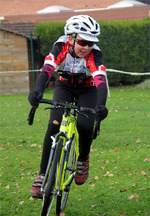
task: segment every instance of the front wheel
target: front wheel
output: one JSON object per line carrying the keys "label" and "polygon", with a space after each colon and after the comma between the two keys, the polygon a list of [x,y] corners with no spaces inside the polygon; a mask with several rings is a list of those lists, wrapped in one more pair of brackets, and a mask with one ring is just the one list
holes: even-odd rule
{"label": "front wheel", "polygon": [[[75,134],[74,134],[71,140],[70,145],[69,144],[68,150],[64,156],[65,157],[64,160],[66,164],[61,168],[64,169],[64,179],[63,183],[67,182],[66,186],[65,184],[65,189],[61,191],[60,195],[57,196],[56,211],[57,215],[59,215],[61,211],[62,212],[63,212],[65,208],[69,194],[70,188],[70,186],[74,177],[74,175],[76,164],[76,154],[75,150],[76,138]],[[69,182],[68,180],[69,178]]]}
{"label": "front wheel", "polygon": [[63,144],[63,139],[59,139],[57,145],[55,152],[52,166],[50,174],[48,179],[47,184],[44,195],[43,200],[43,206],[41,216],[48,216],[53,202],[54,198],[56,194],[55,183],[56,182],[57,170],[59,163],[61,152]]}

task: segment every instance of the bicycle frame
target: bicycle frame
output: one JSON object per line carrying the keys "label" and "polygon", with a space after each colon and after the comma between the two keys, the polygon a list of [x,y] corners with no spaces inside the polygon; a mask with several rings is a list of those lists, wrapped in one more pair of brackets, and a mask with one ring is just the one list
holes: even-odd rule
{"label": "bicycle frame", "polygon": [[[53,140],[59,137],[63,139],[63,146],[61,154],[60,161],[58,169],[58,171],[56,179],[57,179],[56,183],[57,195],[59,195],[60,190],[65,190],[66,186],[70,184],[71,183],[74,176],[75,172],[71,175],[70,175],[68,179],[64,182],[64,179],[65,171],[67,167],[67,161],[65,158],[65,162],[64,162],[62,175],[60,175],[61,166],[63,162],[62,160],[63,158],[64,151],[68,151],[70,147],[72,139],[75,134],[76,138],[75,148],[76,156],[76,162],[79,155],[79,137],[78,132],[76,126],[76,114],[71,114],[71,110],[70,113],[70,115],[66,115],[66,113],[64,113],[62,120],[62,122],[60,127],[60,131],[58,134],[58,136],[52,137]],[[66,156],[67,158],[67,153]],[[60,178],[61,176],[61,180]]]}

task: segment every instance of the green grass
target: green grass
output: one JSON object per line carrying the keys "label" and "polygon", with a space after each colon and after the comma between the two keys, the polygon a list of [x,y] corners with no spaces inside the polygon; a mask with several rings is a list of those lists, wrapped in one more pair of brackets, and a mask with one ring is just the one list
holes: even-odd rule
{"label": "green grass", "polygon": [[[84,185],[78,186],[73,182],[67,206],[65,212],[67,216],[93,216],[97,215],[104,216],[143,216],[150,215],[149,199],[150,190],[149,179],[150,167],[149,163],[150,159],[150,89],[122,88],[112,88],[110,91],[111,96],[106,103],[109,110],[109,115],[101,124],[101,134],[97,139],[93,141],[90,157],[90,173],[89,178]],[[45,106],[41,104],[36,113],[33,126],[28,125],[26,120],[30,107],[27,99],[27,95],[13,95],[11,96],[1,96],[0,101],[1,106],[0,110],[1,130],[0,128],[1,138],[1,203],[1,207],[0,211],[2,216],[35,216],[40,215],[42,204],[42,200],[32,200],[29,191],[30,187],[38,173],[43,140],[47,126],[49,115],[49,110],[43,111]],[[52,98],[52,90],[45,93],[44,98]],[[55,215],[54,207],[51,216]]]}

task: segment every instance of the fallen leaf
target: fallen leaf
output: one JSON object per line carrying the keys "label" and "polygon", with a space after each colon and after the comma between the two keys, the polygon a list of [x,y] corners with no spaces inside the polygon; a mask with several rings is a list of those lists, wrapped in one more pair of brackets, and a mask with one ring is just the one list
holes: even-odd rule
{"label": "fallen leaf", "polygon": [[113,151],[118,152],[120,151],[120,149],[116,149]]}
{"label": "fallen leaf", "polygon": [[37,144],[35,143],[30,145],[33,147],[37,146]]}
{"label": "fallen leaf", "polygon": [[18,204],[22,205],[24,202],[25,201],[22,201]]}
{"label": "fallen leaf", "polygon": [[18,182],[17,184],[16,182],[15,187],[19,188]]}
{"label": "fallen leaf", "polygon": [[145,188],[139,188],[138,191],[146,190],[145,189]]}
{"label": "fallen leaf", "polygon": [[8,185],[7,184],[6,189],[10,189],[10,186]]}
{"label": "fallen leaf", "polygon": [[108,171],[106,172],[105,173],[103,176],[106,176],[110,173]]}
{"label": "fallen leaf", "polygon": [[138,201],[138,199],[139,195],[135,194],[134,194],[130,196],[129,199],[130,200],[134,199],[134,201]]}
{"label": "fallen leaf", "polygon": [[31,200],[34,200],[34,198],[32,197],[28,198]]}
{"label": "fallen leaf", "polygon": [[146,174],[146,172],[142,170],[138,173],[145,176]]}
{"label": "fallen leaf", "polygon": [[103,170],[105,169],[105,166],[100,168]]}
{"label": "fallen leaf", "polygon": [[136,143],[140,143],[141,142],[140,138],[138,139],[137,139]]}
{"label": "fallen leaf", "polygon": [[100,178],[97,176],[95,176],[95,179],[98,180]]}
{"label": "fallen leaf", "polygon": [[115,175],[113,174],[108,174],[109,177],[113,177]]}
{"label": "fallen leaf", "polygon": [[131,107],[125,107],[126,111],[127,110],[131,109]]}
{"label": "fallen leaf", "polygon": [[126,188],[124,190],[120,190],[120,192],[125,192],[130,189]]}
{"label": "fallen leaf", "polygon": [[106,174],[102,175],[104,176],[113,177],[115,175],[113,174],[112,174],[107,171]]}
{"label": "fallen leaf", "polygon": [[66,213],[62,212],[61,211],[60,216],[65,216],[65,214]]}

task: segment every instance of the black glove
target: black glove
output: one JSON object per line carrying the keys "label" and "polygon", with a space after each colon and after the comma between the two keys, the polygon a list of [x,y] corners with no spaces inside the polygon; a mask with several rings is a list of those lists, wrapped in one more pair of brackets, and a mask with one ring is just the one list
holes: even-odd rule
{"label": "black glove", "polygon": [[39,102],[42,98],[43,97],[43,93],[37,90],[33,90],[35,91],[29,93],[28,99],[31,105],[34,106],[38,106]]}
{"label": "black glove", "polygon": [[96,118],[98,122],[102,121],[103,120],[107,117],[108,113],[108,109],[103,105],[99,105],[97,104],[95,108],[97,114]]}

